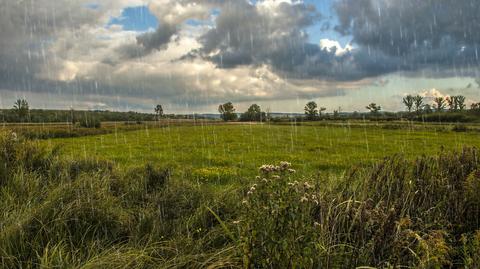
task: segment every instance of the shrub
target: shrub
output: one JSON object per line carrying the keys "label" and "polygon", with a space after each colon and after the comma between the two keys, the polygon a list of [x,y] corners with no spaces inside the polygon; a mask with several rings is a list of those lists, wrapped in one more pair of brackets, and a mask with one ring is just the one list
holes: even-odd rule
{"label": "shrub", "polygon": [[84,128],[100,128],[101,126],[101,122],[98,118],[91,116],[93,117],[86,117],[81,119],[80,122],[80,126]]}
{"label": "shrub", "polygon": [[243,202],[243,216],[240,220],[239,224],[241,248],[243,252],[243,260],[246,268],[313,268],[315,258],[322,250],[317,224],[314,220],[313,215],[315,207],[318,202],[313,186],[307,182],[303,183],[292,181],[289,174],[295,172],[289,168],[289,163],[283,162],[279,166],[269,165],[261,168],[264,178],[258,177],[256,183],[247,191],[247,196]]}
{"label": "shrub", "polygon": [[455,123],[459,122],[463,123],[474,122],[478,120],[479,119],[472,114],[467,112],[435,112],[437,113],[427,114],[422,115],[414,118],[415,121],[430,122],[450,122]]}

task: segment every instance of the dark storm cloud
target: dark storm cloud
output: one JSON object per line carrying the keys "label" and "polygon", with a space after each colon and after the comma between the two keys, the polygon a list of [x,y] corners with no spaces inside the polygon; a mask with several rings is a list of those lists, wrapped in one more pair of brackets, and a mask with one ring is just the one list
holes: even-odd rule
{"label": "dark storm cloud", "polygon": [[319,15],[313,7],[307,5],[282,3],[272,7],[253,5],[245,1],[237,1],[223,5],[219,15],[216,19],[215,27],[201,37],[200,41],[203,46],[200,52],[204,57],[215,62],[222,68],[234,67],[238,65],[267,63],[281,70],[290,71],[296,66],[303,64],[310,54],[319,52],[318,46],[312,51],[312,47],[307,42],[308,37],[305,31],[306,27],[311,25],[319,19]]}
{"label": "dark storm cloud", "polygon": [[164,47],[169,43],[171,39],[178,31],[177,26],[168,24],[169,23],[165,23],[160,25],[155,32],[150,32],[142,34],[137,37],[137,41],[147,52],[151,51],[155,49],[160,49]]}
{"label": "dark storm cloud", "polygon": [[399,71],[414,75],[416,71],[425,70],[424,75],[441,76],[448,74],[461,75],[478,75],[480,42],[480,2],[472,0],[338,0],[333,6],[339,17],[339,24],[334,28],[342,34],[352,36],[357,49],[339,55],[333,50],[322,49],[316,44],[309,44],[306,28],[319,22],[320,17],[315,8],[301,3],[292,4],[283,3],[265,13],[259,5],[253,5],[246,1],[238,1],[223,5],[214,27],[199,39],[203,46],[197,53],[204,58],[214,62],[221,68],[230,68],[240,65],[252,65],[269,64],[276,70],[286,76],[298,78],[313,78],[339,80],[356,80],[367,77],[373,77]]}
{"label": "dark storm cloud", "polygon": [[115,49],[115,51],[118,55],[118,59],[114,59],[110,56],[102,60],[103,63],[114,65],[120,63],[121,61],[136,58],[147,56],[149,54],[156,51],[160,51],[166,49],[169,43],[171,42],[174,35],[178,34],[178,30],[179,26],[166,23],[162,23],[154,32],[147,32],[141,34],[136,37],[136,43],[132,43],[124,44]]}
{"label": "dark storm cloud", "polygon": [[240,65],[258,65],[267,64],[273,67],[276,72],[280,73],[285,77],[300,79],[308,79],[312,78],[333,80],[350,81],[384,74],[400,70],[409,70],[413,69],[403,58],[389,55],[382,51],[373,49],[361,48],[350,52],[338,53],[336,48],[322,48],[317,44],[309,43],[306,28],[321,22],[321,16],[314,7],[301,3],[283,3],[268,7],[257,5],[253,5],[246,1],[238,1],[221,6],[220,13],[215,22],[215,26],[200,38],[202,48],[185,58],[190,58],[194,55],[199,55],[205,59],[215,62],[219,68],[231,68]]}
{"label": "dark storm cloud", "polygon": [[339,17],[339,24],[336,28],[341,34],[353,36],[353,41],[365,50],[378,50],[384,53],[394,61],[402,64],[397,67],[401,70],[415,70],[425,68],[439,69],[457,67],[478,68],[479,62],[480,26],[480,2],[475,0],[363,0],[339,0],[333,5]]}

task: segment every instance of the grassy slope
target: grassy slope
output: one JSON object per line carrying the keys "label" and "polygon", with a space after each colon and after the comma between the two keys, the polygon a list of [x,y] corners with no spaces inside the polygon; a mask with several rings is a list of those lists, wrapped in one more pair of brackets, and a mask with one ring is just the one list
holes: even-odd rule
{"label": "grassy slope", "polygon": [[413,131],[408,129],[394,130],[377,127],[354,128],[325,126],[289,126],[267,125],[206,125],[204,126],[180,126],[146,130],[77,138],[57,139],[41,142],[51,145],[62,145],[64,153],[74,159],[97,157],[116,161],[122,167],[135,166],[150,162],[156,165],[172,167],[176,174],[185,173],[187,177],[194,175],[209,179],[221,177],[230,178],[231,175],[250,176],[255,174],[256,168],[263,164],[285,160],[293,163],[297,169],[307,174],[312,174],[321,171],[340,172],[354,164],[369,163],[392,154],[403,153],[410,159],[423,154],[429,155],[439,152],[442,146],[446,149],[460,148],[465,145],[472,146],[480,146],[479,132],[460,133],[448,131],[437,131],[430,129]]}

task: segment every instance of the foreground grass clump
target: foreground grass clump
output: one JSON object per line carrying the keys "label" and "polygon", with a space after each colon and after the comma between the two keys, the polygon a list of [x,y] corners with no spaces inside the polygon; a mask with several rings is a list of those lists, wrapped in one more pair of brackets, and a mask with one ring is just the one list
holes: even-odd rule
{"label": "foreground grass clump", "polygon": [[232,254],[232,247],[227,244],[226,238],[214,217],[205,207],[211,208],[225,218],[229,218],[235,205],[229,205],[228,201],[235,201],[230,190],[225,190],[225,194],[216,193],[185,182],[169,182],[169,169],[149,165],[123,173],[113,170],[111,163],[98,161],[65,161],[54,151],[45,150],[32,142],[23,140],[12,133],[0,134],[0,213],[0,268],[140,268],[177,267],[202,268],[213,264],[224,265],[235,263],[236,259]]}
{"label": "foreground grass clump", "polygon": [[[119,172],[111,162],[96,160],[67,161],[55,150],[49,150],[9,132],[0,136],[0,268],[352,268],[364,266],[383,268],[478,268],[480,264],[480,162],[476,148],[466,148],[458,152],[444,151],[433,157],[424,156],[412,161],[399,155],[386,158],[376,164],[351,168],[342,178],[311,178],[295,171],[289,162],[261,166],[258,177],[249,181],[236,178],[238,188],[227,185],[216,188],[195,178],[188,180],[173,179],[170,167],[150,164]],[[191,176],[215,180],[218,173],[205,170]]]}
{"label": "foreground grass clump", "polygon": [[473,268],[479,264],[480,202],[480,162],[477,149],[467,148],[460,152],[442,152],[436,157],[422,157],[412,162],[400,156],[390,157],[368,169],[354,169],[339,182],[326,185],[306,180],[295,179],[286,169],[286,164],[262,167],[264,174],[247,192],[244,202],[244,213],[239,223],[242,251],[245,263],[251,267],[282,268],[290,267],[303,268],[353,268],[357,266],[374,266],[382,268],[410,267],[415,268],[437,268],[465,266]]}

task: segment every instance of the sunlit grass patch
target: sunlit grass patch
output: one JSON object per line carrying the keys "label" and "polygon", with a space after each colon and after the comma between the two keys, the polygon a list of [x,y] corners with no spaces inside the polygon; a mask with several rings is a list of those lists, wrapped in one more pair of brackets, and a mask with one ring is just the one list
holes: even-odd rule
{"label": "sunlit grass patch", "polygon": [[205,167],[201,168],[195,169],[190,174],[191,178],[197,182],[201,183],[218,184],[232,183],[232,179],[234,180],[238,174],[237,170],[233,168],[229,167]]}

